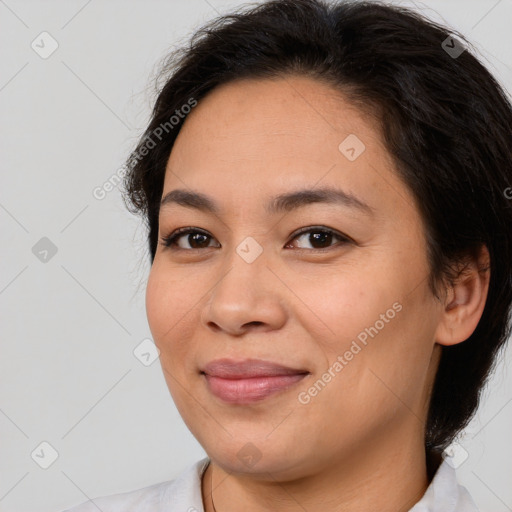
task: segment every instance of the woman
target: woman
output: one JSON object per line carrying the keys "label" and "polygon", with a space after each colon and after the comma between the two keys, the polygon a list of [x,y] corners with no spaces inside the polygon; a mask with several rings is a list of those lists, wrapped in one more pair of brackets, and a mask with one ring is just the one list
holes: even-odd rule
{"label": "woman", "polygon": [[459,484],[444,451],[474,415],[482,388],[509,334],[512,299],[512,200],[512,107],[497,82],[470,52],[464,39],[406,9],[367,2],[326,4],[318,0],[276,0],[213,22],[194,36],[190,47],[169,59],[150,123],[127,164],[126,205],[146,220],[152,265],[145,298],[148,319],[169,390],[185,423],[209,455],[174,480],[124,494],[103,497],[71,509],[75,511],[264,511],[436,511],[467,512],[477,510],[469,492]]}

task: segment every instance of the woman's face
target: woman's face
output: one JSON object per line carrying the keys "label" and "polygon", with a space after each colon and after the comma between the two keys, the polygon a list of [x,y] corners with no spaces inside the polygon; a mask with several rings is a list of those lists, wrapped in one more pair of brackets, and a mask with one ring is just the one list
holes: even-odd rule
{"label": "woman's face", "polygon": [[[391,454],[398,448],[422,447],[428,393],[435,374],[440,347],[434,343],[442,309],[429,290],[425,240],[421,220],[411,194],[397,176],[374,121],[364,116],[331,87],[303,76],[269,80],[246,80],[217,87],[191,111],[174,145],[167,166],[159,224],[160,241],[180,228],[193,227],[190,233],[181,234],[167,246],[160,242],[148,280],[146,303],[148,319],[170,392],[184,421],[212,459],[227,471],[298,477],[350,458],[372,453]],[[255,359],[290,368],[289,374],[273,367],[236,365]],[[206,365],[220,359],[228,359],[216,369]],[[207,202],[193,195],[207,196]]]}

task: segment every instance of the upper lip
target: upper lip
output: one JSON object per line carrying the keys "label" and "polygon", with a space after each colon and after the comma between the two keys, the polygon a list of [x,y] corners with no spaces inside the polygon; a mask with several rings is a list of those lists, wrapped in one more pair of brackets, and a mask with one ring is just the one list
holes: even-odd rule
{"label": "upper lip", "polygon": [[232,359],[224,358],[212,361],[204,366],[201,372],[211,376],[230,379],[237,379],[257,377],[301,374],[310,373],[304,369],[293,368],[269,361],[257,359],[234,360]]}

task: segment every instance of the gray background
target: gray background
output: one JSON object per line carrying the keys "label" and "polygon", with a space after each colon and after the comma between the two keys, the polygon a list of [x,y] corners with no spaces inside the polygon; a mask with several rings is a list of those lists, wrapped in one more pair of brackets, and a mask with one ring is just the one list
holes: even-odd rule
{"label": "gray background", "polygon": [[[218,0],[114,1],[85,0],[31,1],[0,0],[1,77],[0,81],[1,153],[0,221],[2,236],[2,261],[0,273],[1,340],[0,377],[0,512],[57,512],[93,497],[136,489],[175,477],[205,453],[188,431],[172,403],[158,360],[146,367],[132,352],[150,333],[145,314],[144,293],[149,264],[145,254],[145,234],[140,221],[125,211],[117,188],[100,201],[91,194],[117,171],[147,122],[153,98],[151,78],[160,59],[177,44],[184,43],[195,27],[243,2]],[[468,487],[482,510],[496,512],[512,511],[512,377],[510,373],[512,350],[508,347],[484,396],[480,410],[455,447],[459,481]],[[475,44],[482,59],[509,92],[512,85],[512,0],[440,1],[401,2],[461,31]],[[45,60],[30,45],[45,30],[60,46]],[[57,249],[56,255],[33,252],[41,238],[47,237]],[[42,442],[49,442],[59,456],[46,470],[39,466],[50,462],[51,452]]]}

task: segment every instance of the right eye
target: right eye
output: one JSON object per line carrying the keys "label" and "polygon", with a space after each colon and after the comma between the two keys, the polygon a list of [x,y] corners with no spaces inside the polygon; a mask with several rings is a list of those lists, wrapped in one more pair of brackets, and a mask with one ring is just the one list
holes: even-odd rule
{"label": "right eye", "polygon": [[[208,239],[214,240],[208,233],[198,228],[190,227],[186,227],[177,229],[168,236],[162,237],[161,242],[162,245],[173,250],[188,250],[203,249],[208,247]],[[189,247],[180,245],[182,238]]]}

